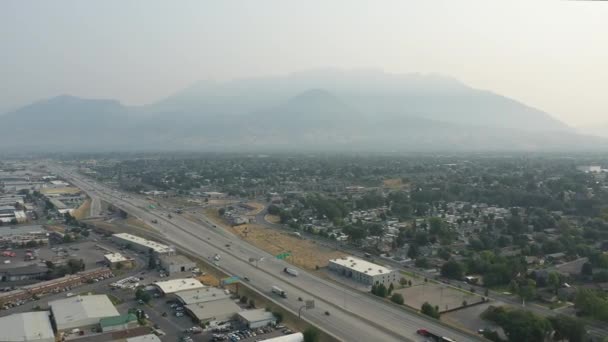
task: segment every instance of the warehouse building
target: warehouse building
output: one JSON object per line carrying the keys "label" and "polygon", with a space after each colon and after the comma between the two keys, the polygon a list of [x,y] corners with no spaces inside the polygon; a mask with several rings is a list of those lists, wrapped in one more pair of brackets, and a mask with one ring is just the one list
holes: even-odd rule
{"label": "warehouse building", "polygon": [[177,292],[175,295],[178,300],[184,305],[188,305],[192,304],[203,303],[218,300],[229,299],[231,295],[224,290],[219,288],[211,287],[206,287],[206,288],[184,291]]}
{"label": "warehouse building", "polygon": [[304,337],[303,333],[299,332],[295,333],[276,337],[262,340],[259,341],[263,342],[302,342],[304,341]]}
{"label": "warehouse building", "polygon": [[174,279],[165,281],[161,281],[153,284],[153,286],[157,287],[161,293],[165,294],[164,295],[176,293],[182,291],[201,289],[205,287],[199,280],[192,278],[183,278],[179,279]]}
{"label": "warehouse building", "polygon": [[341,275],[369,286],[378,283],[383,284],[388,287],[392,283],[398,283],[401,277],[398,271],[357,258],[350,256],[331,260],[330,259],[328,267],[331,270]]}
{"label": "warehouse building", "polygon": [[223,300],[212,301],[203,303],[191,304],[185,306],[186,310],[191,317],[200,323],[205,323],[211,321],[218,320],[216,321],[230,320],[234,317],[236,313],[241,311],[241,308],[231,299],[221,299]]}
{"label": "warehouse building", "polygon": [[[106,254],[104,255],[104,259],[106,263],[110,268],[114,269],[118,267],[132,267],[132,260],[127,258],[126,257],[119,253],[109,253],[111,254]],[[120,266],[117,265],[122,265]]]}
{"label": "warehouse building", "polygon": [[118,233],[112,235],[112,239],[114,242],[124,246],[128,246],[135,250],[142,251],[147,253],[150,249],[157,255],[175,255],[175,250],[171,247],[152,241],[133,235],[126,233]]}
{"label": "warehouse building", "polygon": [[139,326],[137,318],[134,314],[131,313],[123,315],[102,318],[99,322],[102,332],[107,332],[123,330],[135,328]]}
{"label": "warehouse building", "polygon": [[273,313],[264,309],[257,309],[255,310],[248,310],[237,313],[238,319],[250,329],[254,329],[267,326],[276,324],[277,320]]}
{"label": "warehouse building", "polygon": [[30,225],[28,226],[10,226],[0,227],[0,246],[15,246],[19,247],[28,243],[29,242],[35,242],[38,244],[43,244],[48,245],[49,239],[49,233],[40,225]]}
{"label": "warehouse building", "polygon": [[88,330],[99,327],[100,320],[104,318],[119,316],[119,313],[106,295],[90,295],[86,296],[78,296],[52,301],[48,303],[58,332],[75,329]]}
{"label": "warehouse building", "polygon": [[7,342],[25,341],[46,342],[54,342],[55,338],[48,311],[38,311],[32,312],[19,313],[6,316],[0,318],[0,341]]}
{"label": "warehouse building", "polygon": [[162,268],[170,274],[180,272],[185,272],[190,270],[196,267],[195,263],[185,256],[181,255],[164,255],[159,258],[160,262]]}

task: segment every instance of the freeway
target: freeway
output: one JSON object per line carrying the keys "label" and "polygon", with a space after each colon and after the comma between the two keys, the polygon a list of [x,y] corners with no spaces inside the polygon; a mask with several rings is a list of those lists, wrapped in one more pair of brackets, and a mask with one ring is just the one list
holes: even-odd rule
{"label": "freeway", "polygon": [[[294,267],[251,245],[207,221],[194,222],[177,215],[170,219],[166,216],[169,212],[161,207],[149,209],[149,201],[139,196],[121,193],[106,186],[89,180],[78,174],[54,167],[55,172],[62,175],[93,197],[97,197],[114,205],[135,216],[154,227],[165,236],[167,242],[174,244],[204,258],[211,259],[216,253],[221,255],[220,267],[231,274],[250,279],[249,285],[262,292],[289,309],[296,311],[303,304],[297,299],[315,299],[315,309],[303,313],[304,317],[345,341],[390,341],[421,340],[416,334],[417,329],[424,328],[441,335],[461,341],[482,340],[476,336],[463,333],[430,319],[383,302],[368,295],[317,277],[303,270],[299,270],[299,277],[291,277],[283,274],[282,270],[287,266]],[[288,293],[287,299],[274,297],[269,290],[275,284]],[[257,263],[251,263],[249,259],[262,260]],[[153,219],[159,223],[153,224]]]}

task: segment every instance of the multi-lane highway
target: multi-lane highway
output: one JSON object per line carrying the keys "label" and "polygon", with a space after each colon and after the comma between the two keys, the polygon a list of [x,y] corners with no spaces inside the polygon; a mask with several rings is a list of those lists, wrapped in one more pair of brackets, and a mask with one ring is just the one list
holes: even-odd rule
{"label": "multi-lane highway", "polygon": [[[60,174],[88,193],[93,198],[98,198],[113,204],[156,228],[165,238],[167,243],[174,244],[204,258],[210,258],[217,253],[222,257],[219,266],[230,274],[250,278],[248,285],[270,296],[274,296],[269,289],[274,285],[281,287],[288,294],[286,299],[274,298],[280,304],[295,311],[303,304],[298,298],[315,300],[315,309],[303,312],[303,316],[315,324],[334,334],[338,338],[345,341],[389,341],[422,340],[416,333],[417,329],[424,328],[459,341],[481,340],[478,337],[460,332],[438,322],[380,301],[368,295],[317,277],[303,270],[299,270],[299,277],[286,276],[282,271],[288,264],[249,244],[228,232],[205,220],[194,222],[179,215],[173,215],[172,219],[167,218],[169,211],[162,208],[149,209],[149,201],[142,197],[119,192],[102,184],[94,182],[77,173],[58,167],[53,167],[54,171]],[[251,258],[261,260],[258,264],[250,262]]]}

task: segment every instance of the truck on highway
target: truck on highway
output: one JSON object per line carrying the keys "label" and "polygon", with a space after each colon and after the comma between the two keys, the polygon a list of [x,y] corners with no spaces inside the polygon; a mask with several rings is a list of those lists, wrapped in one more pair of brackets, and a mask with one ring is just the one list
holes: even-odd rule
{"label": "truck on highway", "polygon": [[215,261],[220,261],[221,258],[219,254],[215,254],[213,258]]}
{"label": "truck on highway", "polygon": [[156,224],[158,223],[158,220],[156,219],[154,219],[150,221],[153,223]]}
{"label": "truck on highway", "polygon": [[271,291],[276,294],[284,298],[287,298],[286,292],[277,286],[272,286]]}
{"label": "truck on highway", "polygon": [[427,337],[431,340],[438,342],[456,342],[456,341],[448,337],[442,336],[431,332],[426,329],[418,329],[416,333],[422,336]]}
{"label": "truck on highway", "polygon": [[299,274],[297,270],[287,267],[283,269],[283,271],[288,274],[294,276],[298,276],[298,274]]}

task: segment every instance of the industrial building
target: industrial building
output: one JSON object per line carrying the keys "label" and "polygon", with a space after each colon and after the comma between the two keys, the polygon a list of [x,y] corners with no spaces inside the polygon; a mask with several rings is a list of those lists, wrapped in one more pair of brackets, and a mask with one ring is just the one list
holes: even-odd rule
{"label": "industrial building", "polygon": [[124,246],[130,246],[132,249],[145,252],[147,253],[150,249],[157,255],[174,255],[175,253],[174,248],[152,241],[133,235],[126,233],[119,233],[111,235],[114,242]]}
{"label": "industrial building", "polygon": [[230,299],[230,294],[224,290],[219,288],[211,287],[207,287],[199,289],[184,291],[182,291],[175,293],[176,298],[184,305],[187,305],[199,303],[203,303],[211,301],[226,299]]}
{"label": "industrial building", "polygon": [[185,272],[190,270],[196,267],[195,263],[185,256],[181,255],[164,255],[159,258],[161,267],[169,274],[180,272]]}
{"label": "industrial building", "polygon": [[300,332],[287,335],[280,336],[268,339],[260,340],[262,342],[302,342],[304,341],[304,337],[303,333]]}
{"label": "industrial building", "polygon": [[398,271],[372,263],[368,261],[350,256],[331,260],[330,259],[328,267],[331,270],[341,275],[356,281],[370,286],[376,283],[383,284],[388,287],[392,283],[397,283],[401,278]]}
{"label": "industrial building", "polygon": [[201,289],[205,287],[199,280],[192,278],[183,278],[179,279],[175,279],[164,281],[160,281],[152,285],[157,287],[161,293],[166,294],[172,294],[177,292],[190,290]]}
{"label": "industrial building", "polygon": [[235,314],[241,311],[241,308],[231,299],[221,299],[223,300],[212,301],[203,303],[191,304],[185,306],[186,310],[191,317],[201,323],[216,320],[220,321],[225,320],[229,320],[233,318]]}
{"label": "industrial building", "polygon": [[48,311],[38,311],[32,312],[18,313],[2,317],[0,317],[0,341],[7,342],[25,341],[46,342],[54,342],[55,338]]}
{"label": "industrial building", "polygon": [[[132,260],[127,258],[121,254],[119,253],[109,253],[111,254],[106,254],[104,255],[104,259],[107,264],[110,268],[114,269],[118,267],[132,267]],[[120,265],[122,266],[117,266]]]}
{"label": "industrial building", "polygon": [[48,270],[47,266],[31,265],[19,267],[9,268],[4,268],[0,269],[0,282],[13,282],[31,280],[36,280],[41,278],[47,274]]}
{"label": "industrial building", "polygon": [[52,301],[48,303],[58,332],[76,329],[87,330],[98,327],[101,319],[111,317],[119,316],[119,313],[106,295],[90,295],[86,296],[78,296]]}
{"label": "industrial building", "polygon": [[244,324],[250,329],[254,329],[270,325],[276,324],[277,320],[273,313],[264,309],[258,309],[254,310],[248,310],[237,313],[238,320]]}
{"label": "industrial building", "polygon": [[128,314],[110,317],[106,317],[99,320],[100,327],[102,332],[107,332],[123,330],[135,328],[139,326],[137,318],[134,314],[130,313]]}
{"label": "industrial building", "polygon": [[0,227],[0,246],[20,246],[33,241],[39,244],[48,244],[49,234],[41,225],[32,225],[28,226],[12,226]]}

